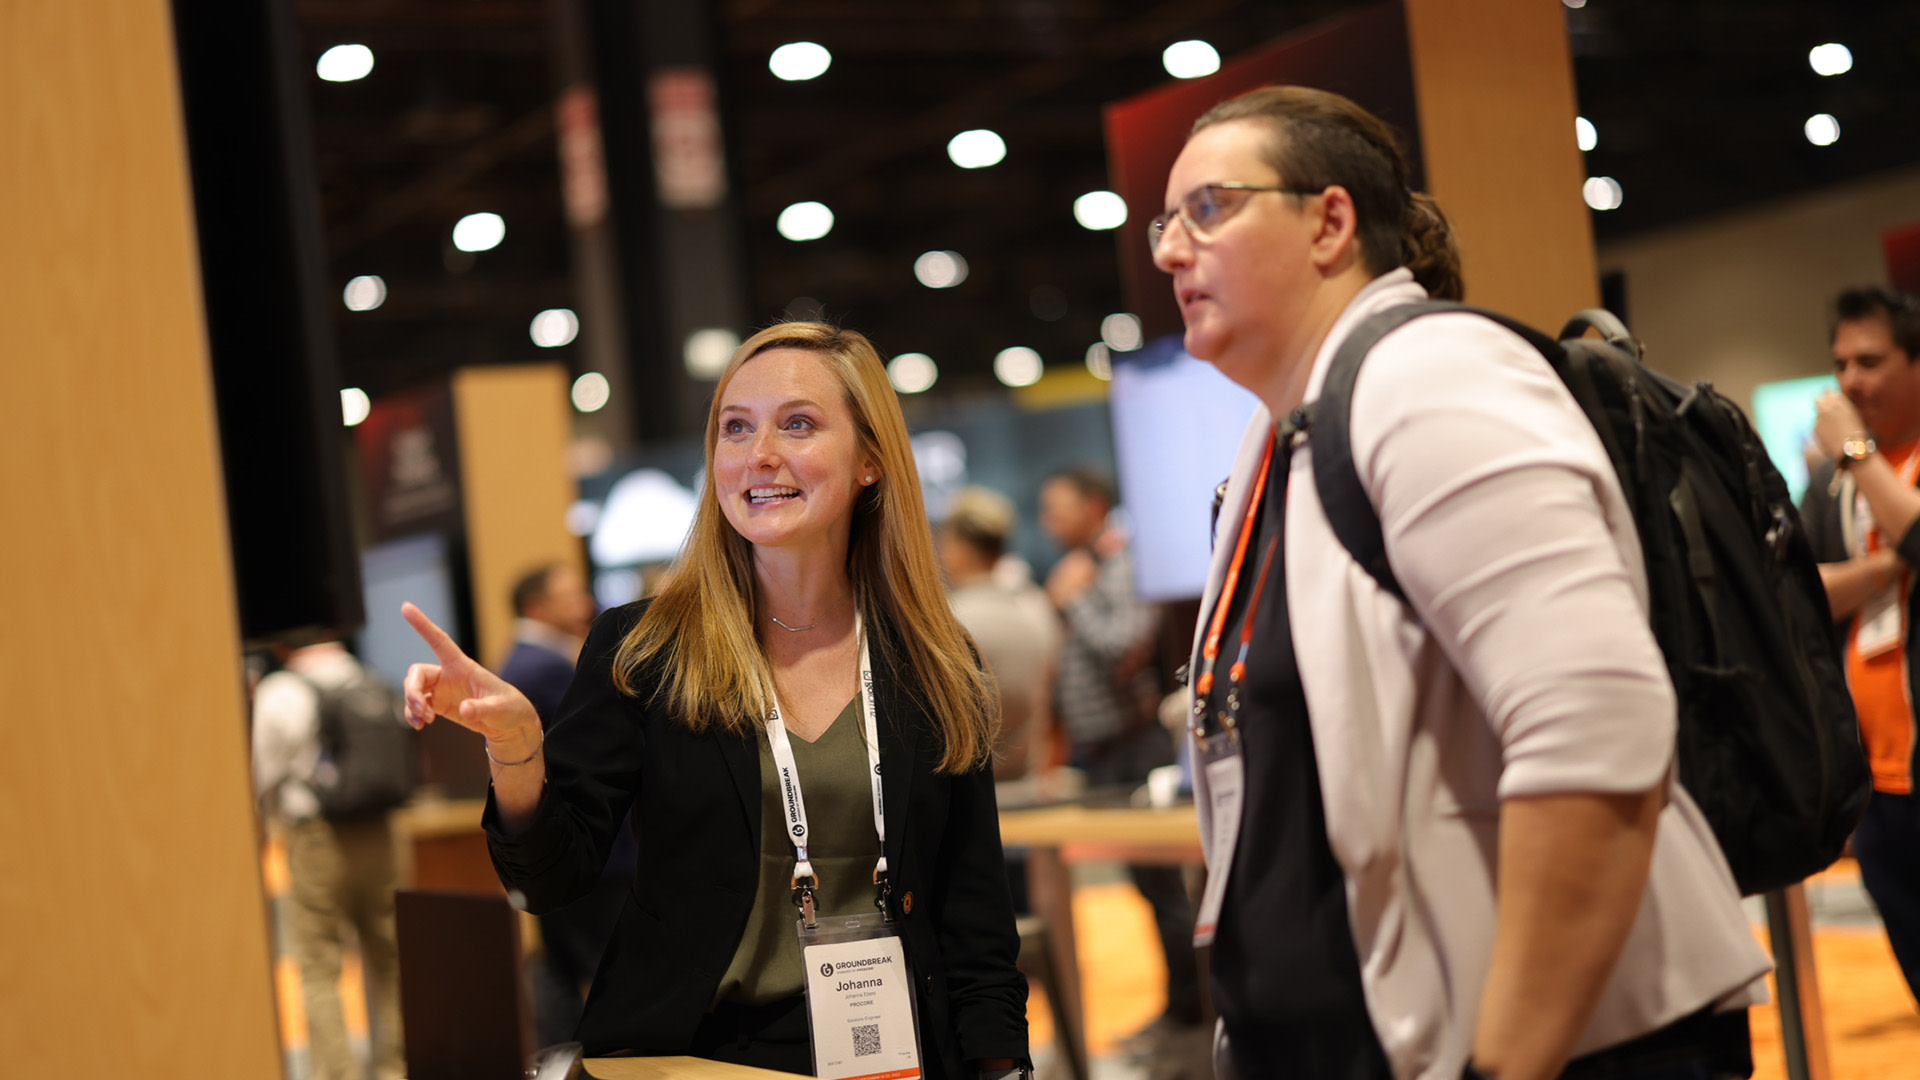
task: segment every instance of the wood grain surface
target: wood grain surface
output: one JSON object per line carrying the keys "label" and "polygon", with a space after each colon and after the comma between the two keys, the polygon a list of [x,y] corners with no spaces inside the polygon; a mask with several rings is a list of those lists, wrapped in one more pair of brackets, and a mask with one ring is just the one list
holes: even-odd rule
{"label": "wood grain surface", "polygon": [[1428,188],[1450,218],[1463,254],[1467,302],[1505,311],[1553,334],[1574,310],[1597,305],[1599,293],[1590,211],[1581,195],[1586,166],[1575,137],[1575,93],[1564,6],[1535,0],[1406,0],[1405,7]]}
{"label": "wood grain surface", "polygon": [[[461,479],[477,634],[460,644],[485,665],[498,666],[512,645],[511,587],[521,576],[543,563],[564,563],[584,572],[582,545],[566,528],[566,514],[577,493],[568,458],[571,435],[569,385],[564,367],[557,364],[466,368],[453,381],[460,449]],[[399,619],[397,612],[369,612],[369,618]]]}
{"label": "wood grain surface", "polygon": [[6,418],[0,425],[0,489],[6,496],[0,680],[9,706],[0,763],[0,820],[8,824],[8,871],[0,876],[5,992],[0,1021],[6,1076],[91,1075],[270,1077],[281,1075],[249,770],[242,673],[169,6],[164,0],[95,3],[0,1],[0,276],[9,315],[5,332]]}

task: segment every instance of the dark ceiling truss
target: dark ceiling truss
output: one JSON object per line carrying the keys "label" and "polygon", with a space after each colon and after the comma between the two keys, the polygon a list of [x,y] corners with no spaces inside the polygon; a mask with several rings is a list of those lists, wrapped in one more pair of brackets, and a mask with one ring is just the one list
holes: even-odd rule
{"label": "dark ceiling truss", "polygon": [[[1077,362],[1106,314],[1122,307],[1114,245],[1136,241],[1137,222],[1117,234],[1087,232],[1070,219],[1073,196],[1107,185],[1100,107],[1165,81],[1159,50],[1185,36],[1210,40],[1227,57],[1358,4],[1267,0],[714,0],[730,183],[737,193],[752,319],[768,321],[802,295],[873,336],[884,352],[929,351],[942,367],[936,393],[997,392],[989,366],[999,347],[1030,344],[1052,364]],[[347,378],[374,391],[438,377],[459,363],[576,359],[574,347],[541,351],[527,339],[527,321],[543,307],[568,305],[572,275],[552,127],[553,70],[549,0],[297,0],[303,42],[311,59],[331,44],[356,41],[376,50],[375,75],[357,84],[309,83],[335,284],[357,273],[381,273],[391,289],[387,308],[371,313],[337,311]],[[1581,109],[1601,130],[1588,172],[1621,181],[1625,205],[1594,217],[1601,242],[1920,161],[1920,4],[1890,0],[1591,0],[1567,14]],[[804,38],[832,49],[835,65],[817,81],[783,84],[765,66],[773,47]],[[945,140],[969,127],[992,127],[1008,141],[1008,159],[988,170],[962,171],[946,160]],[[487,208],[508,218],[507,242],[476,257],[455,257],[447,237],[457,216]],[[828,202],[838,219],[828,238],[793,244],[773,232],[779,209],[803,198]],[[929,291],[911,277],[913,257],[939,247],[963,251],[972,274],[959,288]],[[1853,73],[1825,80],[1808,70],[1806,50],[1824,40],[1845,40],[1856,56]],[[1809,146],[1799,128],[1816,111],[1840,117],[1843,138],[1831,147]],[[1035,295],[1064,297],[1047,315],[1035,314]]]}

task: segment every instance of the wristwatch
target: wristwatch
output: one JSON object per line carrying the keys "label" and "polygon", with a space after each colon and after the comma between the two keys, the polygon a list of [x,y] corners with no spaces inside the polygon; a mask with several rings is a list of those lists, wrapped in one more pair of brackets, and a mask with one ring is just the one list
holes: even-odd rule
{"label": "wristwatch", "polygon": [[1870,435],[1863,433],[1847,437],[1842,443],[1840,456],[1836,462],[1836,468],[1844,470],[1862,462],[1877,452],[1877,445]]}
{"label": "wristwatch", "polygon": [[1012,1068],[988,1070],[983,1069],[979,1073],[979,1080],[1033,1080],[1034,1074],[1032,1069],[1027,1066],[1017,1066]]}

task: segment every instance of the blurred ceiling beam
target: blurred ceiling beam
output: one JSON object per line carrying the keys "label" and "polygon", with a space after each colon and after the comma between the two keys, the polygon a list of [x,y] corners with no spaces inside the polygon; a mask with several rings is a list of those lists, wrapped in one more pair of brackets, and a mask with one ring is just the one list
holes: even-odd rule
{"label": "blurred ceiling beam", "polygon": [[542,107],[523,116],[520,120],[485,137],[408,184],[373,202],[361,217],[332,231],[330,253],[334,258],[352,251],[434,205],[441,199],[502,162],[553,137],[555,120],[551,107]]}

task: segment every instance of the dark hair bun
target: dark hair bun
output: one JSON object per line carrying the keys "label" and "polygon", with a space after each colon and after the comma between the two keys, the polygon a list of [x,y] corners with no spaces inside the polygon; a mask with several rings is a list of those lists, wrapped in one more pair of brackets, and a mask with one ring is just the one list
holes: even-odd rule
{"label": "dark hair bun", "polygon": [[1459,301],[1465,295],[1460,255],[1453,239],[1450,226],[1435,200],[1427,193],[1413,192],[1408,210],[1403,235],[1403,262],[1432,298]]}

